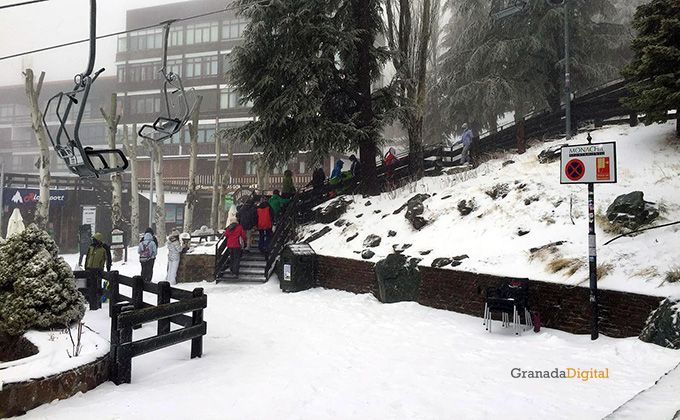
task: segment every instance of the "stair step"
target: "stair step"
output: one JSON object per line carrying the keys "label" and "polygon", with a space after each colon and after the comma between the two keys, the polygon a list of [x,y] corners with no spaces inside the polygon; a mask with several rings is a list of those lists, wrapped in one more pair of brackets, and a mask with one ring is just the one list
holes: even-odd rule
{"label": "stair step", "polygon": [[240,273],[238,277],[230,273],[224,273],[215,281],[219,282],[223,281],[232,282],[259,282],[263,283],[267,281],[267,280],[263,273],[261,273],[258,275],[249,275],[244,273]]}

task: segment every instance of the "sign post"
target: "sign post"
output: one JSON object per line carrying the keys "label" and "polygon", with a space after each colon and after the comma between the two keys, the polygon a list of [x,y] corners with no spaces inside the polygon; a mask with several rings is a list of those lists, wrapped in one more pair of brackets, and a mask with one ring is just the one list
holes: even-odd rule
{"label": "sign post", "polygon": [[594,183],[616,183],[616,146],[615,142],[603,143],[591,143],[592,138],[588,132],[587,144],[563,146],[561,150],[561,171],[560,184],[568,184],[585,183],[588,187],[588,219],[589,223],[588,234],[588,248],[590,299],[592,317],[591,326],[591,339],[596,340],[599,335],[599,310],[597,288],[597,264],[594,198]]}
{"label": "sign post", "polygon": [[124,262],[127,262],[127,249],[126,242],[124,236],[124,232],[119,229],[115,229],[111,231],[111,242],[110,249],[124,249]]}

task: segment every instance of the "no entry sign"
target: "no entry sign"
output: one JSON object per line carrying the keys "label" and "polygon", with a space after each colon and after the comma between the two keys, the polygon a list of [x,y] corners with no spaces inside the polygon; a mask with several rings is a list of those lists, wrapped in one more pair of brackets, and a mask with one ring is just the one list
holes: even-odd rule
{"label": "no entry sign", "polygon": [[616,183],[616,149],[614,141],[606,143],[598,143],[575,145],[563,146],[561,150],[561,175],[560,180],[561,184],[578,183]]}

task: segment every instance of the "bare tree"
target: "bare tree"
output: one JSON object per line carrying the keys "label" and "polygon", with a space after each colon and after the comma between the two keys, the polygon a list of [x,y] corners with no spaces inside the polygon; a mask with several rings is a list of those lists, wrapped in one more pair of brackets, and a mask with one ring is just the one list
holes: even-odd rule
{"label": "bare tree", "polygon": [[396,71],[397,85],[403,104],[403,110],[401,120],[408,134],[411,173],[419,178],[423,175],[423,118],[425,105],[427,98],[427,67],[432,29],[436,17],[439,11],[439,0],[386,0],[387,28],[387,38],[390,49],[395,53],[393,61]]}
{"label": "bare tree", "polygon": [[223,137],[221,133],[217,132],[214,136],[215,144],[215,160],[213,176],[213,187],[211,204],[210,227],[214,229],[221,227],[221,224],[219,218],[221,193],[220,195],[220,184],[221,178],[220,174],[221,170],[220,166],[221,158],[221,152]]}
{"label": "bare tree", "polygon": [[138,191],[137,168],[137,124],[132,124],[132,142],[129,137],[127,124],[123,126],[123,131],[125,151],[128,157],[130,164],[131,179],[130,182],[130,199],[131,211],[130,222],[131,228],[129,242],[129,246],[136,246],[138,242],[138,235],[140,231],[139,224],[139,200]]}
{"label": "bare tree", "polygon": [[196,182],[196,164],[198,148],[198,128],[199,112],[203,97],[198,95],[196,99],[196,104],[192,112],[192,121],[189,125],[190,145],[189,178],[186,201],[185,199],[184,223],[183,228],[183,232],[191,232],[193,222],[194,208],[198,201]]}
{"label": "bare tree", "polygon": [[[122,224],[122,175],[119,171],[111,174],[112,191],[111,212],[111,221],[113,229],[120,229]],[[109,114],[100,106],[100,112],[107,124],[108,134],[108,143],[109,149],[116,149],[116,144],[117,128],[122,115],[117,114],[117,93],[111,95],[110,110]],[[122,250],[118,249],[113,252],[113,261],[120,261],[122,258]]]}
{"label": "bare tree", "polygon": [[151,156],[151,162],[154,162],[155,176],[155,184],[156,200],[155,213],[156,235],[158,240],[159,246],[164,246],[166,239],[165,216],[165,202],[163,176],[163,151],[160,143],[156,142],[149,142]]}
{"label": "bare tree", "polygon": [[50,191],[50,149],[47,139],[41,111],[38,104],[41,91],[43,84],[45,73],[41,72],[37,85],[34,82],[34,72],[29,68],[22,73],[25,77],[25,91],[31,111],[31,119],[32,129],[39,147],[40,155],[37,165],[39,170],[40,186],[39,200],[35,212],[34,221],[40,228],[45,229],[48,223],[49,217]]}
{"label": "bare tree", "polygon": [[[225,167],[221,174],[220,185],[220,197],[224,198],[229,191],[232,184],[233,165],[234,161],[233,156],[235,144],[235,140],[233,138],[223,137],[223,142],[226,142],[227,152],[227,162]],[[226,208],[220,203],[218,211],[218,226],[222,227],[226,225],[226,217],[229,209]]]}

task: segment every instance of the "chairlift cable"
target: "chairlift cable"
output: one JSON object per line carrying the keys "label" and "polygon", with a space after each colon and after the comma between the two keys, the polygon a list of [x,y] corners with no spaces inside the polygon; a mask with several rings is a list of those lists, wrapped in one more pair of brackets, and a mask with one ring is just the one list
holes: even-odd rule
{"label": "chairlift cable", "polygon": [[[0,57],[0,61],[51,50],[91,41],[88,38],[47,47]],[[103,35],[97,36],[97,40],[153,28],[166,25],[168,21],[158,23],[149,25],[127,30],[120,31]],[[223,9],[213,11],[187,17],[170,20],[172,23],[186,21],[221,13],[237,9],[237,6],[228,6]],[[252,3],[251,5],[256,4],[269,2],[271,0],[260,0]],[[46,0],[33,0],[36,1],[48,1]]]}
{"label": "chairlift cable", "polygon": [[4,9],[14,7],[23,6],[35,3],[44,2],[49,0],[30,0],[32,1],[27,1],[23,2],[0,6],[0,9]]}

